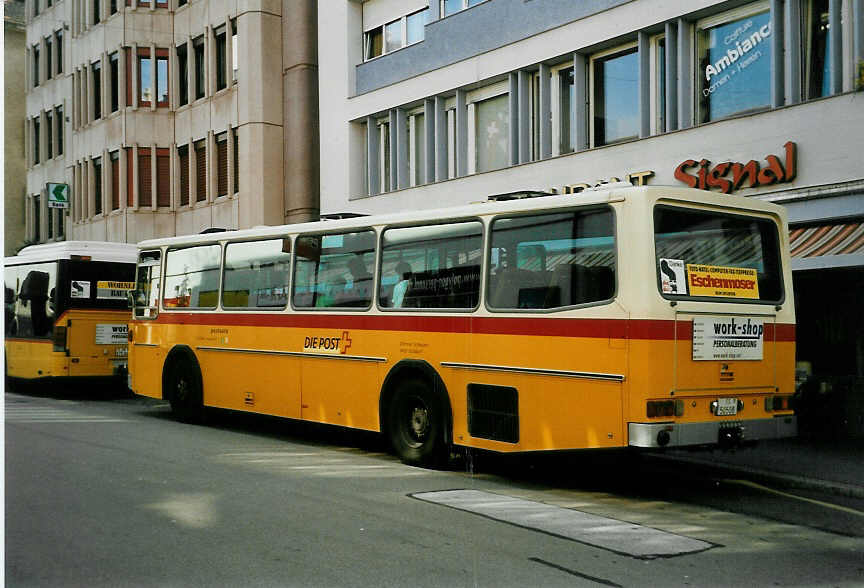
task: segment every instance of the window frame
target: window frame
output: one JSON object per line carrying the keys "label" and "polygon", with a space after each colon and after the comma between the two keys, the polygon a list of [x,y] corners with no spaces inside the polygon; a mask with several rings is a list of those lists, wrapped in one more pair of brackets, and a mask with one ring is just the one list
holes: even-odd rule
{"label": "window frame", "polygon": [[[510,313],[529,314],[550,314],[613,304],[618,297],[620,290],[619,276],[620,272],[620,243],[618,227],[618,216],[616,208],[609,204],[592,204],[580,206],[571,206],[538,210],[499,213],[488,219],[488,227],[489,237],[486,243],[485,259],[486,269],[483,274],[484,286],[483,295],[485,308],[489,313],[504,314]],[[489,300],[491,276],[492,237],[494,224],[497,220],[533,216],[551,215],[573,213],[594,212],[597,211],[607,211],[611,213],[612,223],[612,234],[614,241],[614,287],[612,296],[607,299],[572,305],[568,305],[549,308],[522,309],[518,308],[502,308],[492,306]]]}
{"label": "window frame", "polygon": [[[382,24],[363,31],[363,61],[366,62],[395,52],[406,47],[414,45],[425,40],[425,27],[429,22],[429,8],[428,7],[403,15],[398,18],[390,20]],[[427,14],[423,23],[423,34],[420,39],[408,42],[408,19],[425,12]],[[399,23],[400,28],[399,39],[399,46],[390,50],[387,49],[387,27],[395,24]],[[372,41],[376,35],[381,35],[381,53],[377,55],[370,55],[373,46]]]}
{"label": "window frame", "polygon": [[[466,145],[467,151],[467,175],[497,171],[511,167],[509,160],[503,167],[477,172],[477,115],[476,108],[479,103],[509,95],[510,90],[508,80],[502,80],[471,91],[467,93],[465,104],[466,109],[467,141]],[[508,131],[506,140],[509,144],[509,128],[510,116],[508,103]],[[453,104],[454,128],[455,132],[455,98]],[[454,158],[455,156],[455,136],[454,138]],[[509,157],[509,148],[507,157]]]}
{"label": "window frame", "polygon": [[[261,237],[248,239],[227,241],[223,245],[222,250],[222,254],[219,297],[219,309],[232,312],[281,312],[287,310],[291,305],[291,301],[293,289],[294,273],[293,265],[294,261],[294,239],[298,236],[289,234],[281,237],[275,236]],[[290,245],[290,251],[288,254],[288,280],[285,306],[277,307],[226,306],[224,302],[225,272],[227,268],[227,253],[230,245],[241,244],[258,243],[268,241],[278,241],[276,240],[288,241]]]}
{"label": "window frame", "polygon": [[[447,218],[435,221],[389,224],[382,227],[378,235],[378,252],[376,262],[376,270],[374,275],[375,287],[374,299],[376,308],[380,311],[387,312],[435,313],[446,312],[450,313],[469,314],[477,312],[483,305],[484,294],[486,287],[484,276],[486,272],[484,266],[486,258],[488,226],[481,217],[467,217]],[[481,250],[479,261],[480,270],[477,304],[471,308],[450,308],[446,307],[428,308],[400,307],[398,308],[382,306],[380,301],[381,271],[383,270],[384,238],[386,231],[394,229],[419,228],[458,224],[478,223],[480,227],[480,246]]]}
{"label": "window frame", "polygon": [[223,24],[213,30],[213,52],[215,72],[215,91],[218,93],[228,87],[227,64],[227,37],[228,33],[226,25]]}

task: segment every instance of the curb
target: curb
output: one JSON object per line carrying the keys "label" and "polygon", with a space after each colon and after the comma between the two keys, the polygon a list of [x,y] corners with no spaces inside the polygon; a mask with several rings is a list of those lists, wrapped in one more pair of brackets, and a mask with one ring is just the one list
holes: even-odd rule
{"label": "curb", "polygon": [[646,453],[642,457],[667,461],[682,462],[705,467],[727,475],[745,475],[755,479],[780,485],[789,488],[816,490],[830,493],[835,495],[859,499],[864,499],[864,487],[857,485],[771,471],[754,467],[734,465],[686,456]]}

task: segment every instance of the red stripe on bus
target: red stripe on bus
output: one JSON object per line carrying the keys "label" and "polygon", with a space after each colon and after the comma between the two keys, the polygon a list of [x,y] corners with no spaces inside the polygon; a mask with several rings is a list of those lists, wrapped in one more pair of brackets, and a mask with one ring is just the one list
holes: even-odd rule
{"label": "red stripe on bus", "polygon": [[[649,340],[692,340],[692,322],[688,320],[677,321],[677,334],[674,320],[584,319],[528,317],[510,317],[363,315],[274,314],[244,313],[161,313],[155,323],[170,324],[337,329],[383,331],[459,333],[605,338]],[[795,341],[795,324],[777,324],[765,323],[765,340],[775,340],[782,341]]]}

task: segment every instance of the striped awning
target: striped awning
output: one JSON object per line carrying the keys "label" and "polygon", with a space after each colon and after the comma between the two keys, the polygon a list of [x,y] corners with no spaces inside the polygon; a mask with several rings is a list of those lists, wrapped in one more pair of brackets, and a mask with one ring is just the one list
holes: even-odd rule
{"label": "striped awning", "polygon": [[791,255],[794,258],[803,258],[860,253],[864,253],[864,220],[810,226],[794,227],[789,231]]}

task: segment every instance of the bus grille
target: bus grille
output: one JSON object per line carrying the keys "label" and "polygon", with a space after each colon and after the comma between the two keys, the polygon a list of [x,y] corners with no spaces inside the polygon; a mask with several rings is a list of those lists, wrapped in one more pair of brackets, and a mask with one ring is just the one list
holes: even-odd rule
{"label": "bus grille", "polygon": [[518,397],[516,388],[481,384],[468,384],[468,418],[469,434],[473,437],[513,443],[518,443],[519,439]]}

